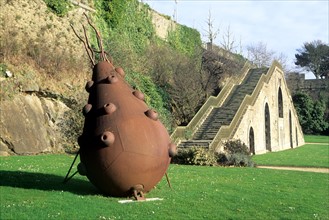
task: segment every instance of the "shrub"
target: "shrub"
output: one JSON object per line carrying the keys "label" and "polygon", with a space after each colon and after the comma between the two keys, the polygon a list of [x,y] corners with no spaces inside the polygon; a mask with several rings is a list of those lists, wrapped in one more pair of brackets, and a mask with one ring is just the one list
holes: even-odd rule
{"label": "shrub", "polygon": [[66,153],[76,153],[76,152],[79,148],[77,141],[78,137],[82,134],[82,131],[84,124],[85,119],[82,113],[82,109],[84,105],[88,95],[87,93],[80,94],[72,91],[72,97],[62,100],[62,101],[71,109],[66,112],[65,112],[63,120],[61,121],[59,125],[61,135],[62,134],[63,134],[62,139],[63,140],[62,145]]}
{"label": "shrub", "polygon": [[224,146],[225,153],[217,153],[216,156],[217,163],[224,166],[233,166],[244,167],[248,166],[249,167],[253,167],[255,166],[252,160],[251,159],[250,153],[248,147],[240,140],[230,140],[225,143]]}
{"label": "shrub", "polygon": [[226,166],[249,167],[254,167],[255,165],[250,156],[249,151],[246,145],[240,140],[233,140],[227,141],[224,145],[225,153],[223,152],[218,153],[213,151],[212,149],[198,147],[182,148],[178,149],[178,153],[172,160],[173,163],[191,165],[213,166],[218,165]]}
{"label": "shrub", "polygon": [[77,109],[80,111],[76,112],[77,108],[75,108],[79,105],[76,105],[74,109],[67,111],[65,115],[64,114],[64,119],[60,125],[61,131],[62,134],[66,134],[63,137],[63,142],[62,144],[64,149],[66,153],[76,153],[76,152],[79,147],[77,144],[77,140],[80,135],[81,135],[84,122],[84,119],[80,109]]}
{"label": "shrub", "polygon": [[246,154],[238,153],[230,154],[220,153],[216,155],[217,161],[217,162],[219,165],[228,166],[247,167],[254,167],[255,165],[253,161],[251,160],[251,156]]}
{"label": "shrub", "polygon": [[5,63],[0,63],[0,77],[5,77],[6,76],[7,66]]}
{"label": "shrub", "polygon": [[61,17],[65,15],[66,15],[70,8],[70,4],[69,1],[65,0],[55,0],[57,1],[51,0],[44,0],[44,1],[49,9],[56,14]]}
{"label": "shrub", "polygon": [[6,14],[1,17],[0,27],[4,30],[0,35],[0,61],[3,62],[11,55],[15,55],[19,54],[22,48],[22,46],[20,42],[19,43],[18,35],[20,31],[12,17]]}
{"label": "shrub", "polygon": [[191,158],[195,157],[194,156],[194,152],[192,148],[188,148],[184,149],[179,148],[176,155],[172,158],[172,162],[178,164],[182,164],[189,165],[193,164],[191,162]]}
{"label": "shrub", "polygon": [[179,149],[178,153],[173,159],[173,163],[183,164],[190,165],[191,165],[212,166],[217,164],[216,158],[214,152],[206,148],[196,147],[190,147],[192,148]]}
{"label": "shrub", "polygon": [[229,154],[242,153],[240,154],[248,155],[250,154],[249,151],[248,147],[240,140],[228,140],[224,145],[224,150]]}
{"label": "shrub", "polygon": [[216,159],[214,153],[210,150],[206,148],[203,148],[199,147],[194,150],[194,154],[192,159],[192,163],[195,165],[202,165],[211,166],[216,164]]}

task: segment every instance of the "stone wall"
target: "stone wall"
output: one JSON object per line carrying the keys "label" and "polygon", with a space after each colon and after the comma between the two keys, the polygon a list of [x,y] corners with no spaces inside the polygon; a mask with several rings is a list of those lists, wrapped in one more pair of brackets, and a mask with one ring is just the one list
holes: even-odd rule
{"label": "stone wall", "polygon": [[155,11],[151,9],[150,12],[151,12],[152,22],[154,26],[155,30],[157,36],[164,40],[166,40],[167,37],[169,32],[175,30],[178,24],[165,16],[162,15]]}
{"label": "stone wall", "polygon": [[286,78],[287,84],[292,94],[297,93],[295,92],[301,91],[306,93],[310,95],[312,98],[317,99],[321,96],[326,97],[327,101],[329,98],[329,79],[305,79],[305,74],[293,73],[289,73],[287,77]]}

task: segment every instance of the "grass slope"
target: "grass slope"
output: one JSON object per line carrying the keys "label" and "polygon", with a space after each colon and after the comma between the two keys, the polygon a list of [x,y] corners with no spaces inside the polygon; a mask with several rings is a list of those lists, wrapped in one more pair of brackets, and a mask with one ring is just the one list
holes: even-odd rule
{"label": "grass slope", "polygon": [[322,136],[310,135],[306,135],[304,136],[305,142],[310,143],[325,143],[329,145],[329,136]]}
{"label": "grass slope", "polygon": [[134,219],[284,219],[329,219],[329,183],[328,174],[291,171],[285,171],[250,168],[231,168],[171,165],[168,172],[173,189],[170,189],[164,179],[147,195],[148,199],[156,196],[164,199],[161,201],[123,204],[117,202],[123,198],[104,197],[93,187],[85,177],[77,175],[65,185],[61,183],[72,160],[73,156],[61,155],[42,155],[38,156],[23,156],[1,157],[0,170],[1,219]]}
{"label": "grass slope", "polygon": [[296,148],[286,150],[277,152],[271,152],[266,154],[258,155],[253,156],[253,161],[258,165],[265,165],[284,166],[288,166],[311,167],[320,167],[329,168],[329,145],[306,144],[306,145]]}

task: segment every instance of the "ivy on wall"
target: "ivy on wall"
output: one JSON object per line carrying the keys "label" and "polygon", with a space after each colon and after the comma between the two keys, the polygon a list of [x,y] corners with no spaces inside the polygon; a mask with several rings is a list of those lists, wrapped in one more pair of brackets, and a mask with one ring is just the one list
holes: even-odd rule
{"label": "ivy on wall", "polygon": [[[128,0],[124,1],[120,0],[100,0],[94,2],[97,9],[97,20],[102,20],[106,24],[108,28],[110,33],[116,36],[125,35],[128,37],[131,46],[134,52],[139,54],[143,53],[154,36],[155,32],[149,12],[148,6],[140,3],[136,0]],[[112,39],[109,35],[109,40],[121,40],[119,39]],[[103,26],[104,29],[104,23]]]}
{"label": "ivy on wall", "polygon": [[126,79],[129,84],[134,88],[144,93],[145,97],[145,101],[150,108],[154,109],[158,112],[162,122],[169,130],[171,127],[171,122],[172,118],[167,106],[169,97],[168,97],[167,93],[155,84],[150,77],[140,73],[134,72],[132,72],[132,73],[126,76]]}
{"label": "ivy on wall", "polygon": [[184,54],[189,56],[193,56],[195,53],[197,48],[201,47],[202,42],[201,41],[200,33],[195,29],[193,29],[183,25],[180,25],[173,31],[168,34],[168,41],[171,46],[178,51],[182,52]]}

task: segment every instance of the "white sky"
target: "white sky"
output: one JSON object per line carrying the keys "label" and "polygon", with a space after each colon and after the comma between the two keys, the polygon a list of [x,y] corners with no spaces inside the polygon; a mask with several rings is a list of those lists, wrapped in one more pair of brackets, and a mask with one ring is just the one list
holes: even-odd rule
{"label": "white sky", "polygon": [[[207,26],[206,21],[209,15],[210,9],[214,28],[221,31],[215,40],[215,44],[220,45],[224,33],[228,26],[237,43],[241,40],[242,50],[243,54],[246,54],[246,46],[260,42],[266,43],[268,49],[276,52],[277,54],[282,53],[288,57],[288,64],[291,68],[295,67],[294,63],[296,50],[301,48],[304,42],[310,42],[316,40],[320,40],[328,44],[329,38],[329,0],[321,0],[317,1],[313,0],[253,0],[233,0],[229,1],[219,0],[206,1],[202,0],[179,0],[175,2],[174,0],[144,0],[149,6],[160,13],[173,17],[176,10],[177,16],[177,22],[184,25],[195,28],[200,32],[203,40],[206,41],[206,32]],[[306,74],[306,78],[313,78],[313,74]]]}

